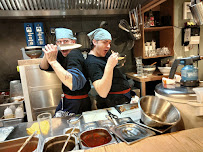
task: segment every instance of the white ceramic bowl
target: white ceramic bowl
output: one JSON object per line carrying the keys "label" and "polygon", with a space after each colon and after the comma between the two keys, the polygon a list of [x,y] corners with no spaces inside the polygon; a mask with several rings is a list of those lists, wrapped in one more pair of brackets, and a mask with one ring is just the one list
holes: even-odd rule
{"label": "white ceramic bowl", "polygon": [[152,75],[156,68],[157,67],[149,67],[147,68],[143,67],[143,72],[147,74],[148,75]]}
{"label": "white ceramic bowl", "polygon": [[171,68],[172,67],[158,67],[158,68],[163,75],[169,75]]}

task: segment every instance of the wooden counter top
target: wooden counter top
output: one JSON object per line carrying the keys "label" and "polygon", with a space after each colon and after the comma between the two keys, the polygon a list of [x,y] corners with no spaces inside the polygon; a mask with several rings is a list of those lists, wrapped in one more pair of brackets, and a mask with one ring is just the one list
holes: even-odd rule
{"label": "wooden counter top", "polygon": [[203,152],[203,127],[199,128],[197,128],[170,133],[146,138],[138,142],[131,145],[127,145],[127,144],[123,142],[118,144],[114,144],[106,146],[94,148],[93,149],[85,150],[85,152]]}
{"label": "wooden counter top", "polygon": [[156,71],[155,74],[151,75],[149,75],[146,77],[140,77],[136,76],[136,73],[134,72],[128,72],[130,73],[125,73],[127,77],[132,79],[140,83],[141,84],[140,86],[141,92],[141,96],[145,96],[146,94],[146,82],[153,81],[162,80],[163,77],[167,77],[169,76],[158,75],[158,74]]}

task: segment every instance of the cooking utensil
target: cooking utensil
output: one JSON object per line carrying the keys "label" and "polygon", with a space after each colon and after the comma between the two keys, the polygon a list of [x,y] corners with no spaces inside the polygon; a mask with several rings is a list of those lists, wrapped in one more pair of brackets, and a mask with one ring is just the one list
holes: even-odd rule
{"label": "cooking utensil", "polygon": [[72,117],[66,121],[69,123],[77,123],[77,121],[78,121],[83,117],[82,113],[79,117]]}
{"label": "cooking utensil", "polygon": [[114,119],[118,119],[118,116],[113,114],[108,110],[106,110],[110,117]]}
{"label": "cooking utensil", "polygon": [[72,49],[79,48],[83,45],[79,44],[60,44],[62,45],[58,45],[58,49],[61,50],[67,50]]}
{"label": "cooking utensil", "polygon": [[129,31],[131,28],[128,22],[124,19],[122,19],[121,21],[120,19],[119,25],[125,29],[127,29]]}
{"label": "cooking utensil", "polygon": [[27,139],[17,152],[21,152],[23,149],[32,138],[34,136],[36,136],[34,135],[38,132],[36,131],[28,138]]}
{"label": "cooking utensil", "polygon": [[142,19],[141,8],[141,4],[139,4],[139,10],[140,20],[139,25],[142,25]]}
{"label": "cooking utensil", "polygon": [[113,114],[108,110],[106,109],[107,112],[110,117],[116,126],[117,125],[119,124],[117,122],[118,116]]}
{"label": "cooking utensil", "polygon": [[70,138],[73,133],[75,129],[75,127],[74,127],[68,137],[65,143],[64,144],[63,148],[62,148],[61,152],[65,152],[64,151],[66,147],[68,142],[69,142]]}
{"label": "cooking utensil", "polygon": [[142,122],[148,126],[153,127],[158,127],[169,126],[177,124],[180,120],[181,118],[180,113],[169,101],[159,98],[155,96],[145,96],[141,98],[140,98],[138,102],[138,105],[141,110],[141,118]]}
{"label": "cooking utensil", "polygon": [[151,66],[152,66],[156,64],[158,62],[155,62],[150,65]]}
{"label": "cooking utensil", "polygon": [[197,3],[195,2],[190,1],[192,2],[190,6],[189,4],[189,7],[191,11],[192,15],[194,19],[197,24],[198,25],[202,25],[203,23],[203,7],[202,2]]}

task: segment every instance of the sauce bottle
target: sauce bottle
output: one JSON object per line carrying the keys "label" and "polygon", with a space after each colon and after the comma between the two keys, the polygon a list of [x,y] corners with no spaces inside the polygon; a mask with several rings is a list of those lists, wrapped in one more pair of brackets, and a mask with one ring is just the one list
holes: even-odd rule
{"label": "sauce bottle", "polygon": [[22,108],[19,106],[18,107],[15,111],[15,117],[18,118],[23,118],[24,117],[24,113]]}
{"label": "sauce bottle", "polygon": [[13,113],[11,108],[7,107],[4,111],[4,118],[6,119],[13,118]]}
{"label": "sauce bottle", "polygon": [[154,22],[154,18],[152,10],[150,10],[149,14],[150,26],[153,26],[151,27],[155,26]]}

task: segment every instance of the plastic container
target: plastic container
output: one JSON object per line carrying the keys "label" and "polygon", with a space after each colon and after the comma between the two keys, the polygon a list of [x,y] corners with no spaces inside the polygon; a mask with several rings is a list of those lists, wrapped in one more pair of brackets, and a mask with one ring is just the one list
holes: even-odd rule
{"label": "plastic container", "polygon": [[24,117],[24,113],[22,108],[19,106],[18,107],[15,111],[15,118],[23,118]]}
{"label": "plastic container", "polygon": [[23,96],[22,86],[20,82],[20,80],[12,80],[14,81],[10,81],[10,98],[19,96]]}
{"label": "plastic container", "polygon": [[8,107],[12,110],[13,114],[15,113],[16,108],[14,104],[13,104]]}
{"label": "plastic container", "polygon": [[196,94],[197,98],[197,102],[202,103],[203,103],[203,88],[201,87],[196,87],[198,88],[193,88],[193,90]]}
{"label": "plastic container", "polygon": [[12,118],[13,118],[13,113],[11,108],[7,107],[4,111],[4,117],[5,119]]}

